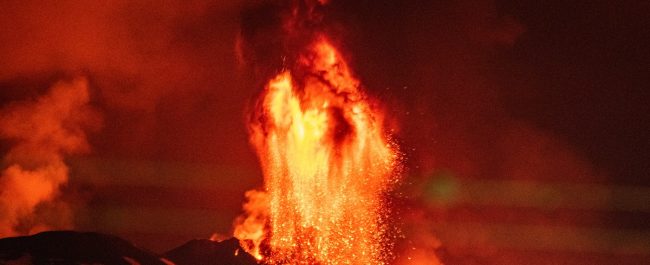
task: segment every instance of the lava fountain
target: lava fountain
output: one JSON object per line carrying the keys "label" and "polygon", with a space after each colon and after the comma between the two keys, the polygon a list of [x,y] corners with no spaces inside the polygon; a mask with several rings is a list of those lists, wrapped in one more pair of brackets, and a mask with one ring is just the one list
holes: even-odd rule
{"label": "lava fountain", "polygon": [[[253,244],[249,249],[253,255],[272,264],[381,264],[385,259],[386,237],[385,214],[382,196],[395,180],[393,172],[398,160],[396,149],[383,132],[383,114],[372,106],[368,98],[360,89],[359,81],[353,77],[345,61],[325,36],[318,36],[298,58],[299,68],[305,71],[299,80],[290,70],[285,70],[269,81],[259,102],[255,120],[250,124],[251,140],[260,158],[265,179],[265,193],[248,193],[249,201],[245,208],[248,216],[240,219],[235,229],[235,237],[252,240]],[[261,255],[260,244],[266,239],[270,249],[268,256]]]}
{"label": "lava fountain", "polygon": [[248,201],[244,206],[245,214],[236,220],[234,233],[244,244],[249,253],[268,264],[383,264],[387,262],[390,244],[387,234],[387,212],[383,196],[397,180],[395,170],[399,162],[397,149],[384,132],[383,113],[361,89],[360,82],[353,75],[343,57],[323,32],[311,36],[297,56],[291,70],[285,69],[268,81],[255,109],[249,127],[251,141],[257,152],[264,173],[264,191],[247,192]]}

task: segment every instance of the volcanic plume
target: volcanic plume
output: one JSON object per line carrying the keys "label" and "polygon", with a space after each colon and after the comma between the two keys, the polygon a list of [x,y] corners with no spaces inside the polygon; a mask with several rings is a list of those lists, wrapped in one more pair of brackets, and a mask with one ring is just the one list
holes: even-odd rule
{"label": "volcanic plume", "polygon": [[[303,25],[317,25],[319,17],[315,10],[323,3],[303,2],[292,5],[292,15],[284,23],[285,34],[289,36],[286,51],[294,61],[289,63],[267,83],[250,122],[251,141],[256,149],[262,165],[265,183],[263,192],[248,193],[249,201],[245,206],[246,216],[237,221],[235,234],[238,238],[252,241],[249,251],[259,259],[272,264],[382,264],[388,259],[387,243],[386,212],[382,197],[395,181],[394,170],[399,161],[396,149],[384,132],[383,114],[361,89],[361,84],[353,75],[343,57],[325,33]],[[268,251],[262,252],[260,244],[268,241]]]}
{"label": "volcanic plume", "polygon": [[[99,121],[98,114],[89,107],[89,93],[86,80],[81,78],[70,81],[62,81],[54,85],[47,94],[33,100],[10,104],[0,111],[0,137],[13,143],[3,160],[5,167],[0,178],[0,237],[29,234],[48,229],[68,228],[72,225],[66,204],[55,204],[60,187],[68,181],[68,168],[64,160],[65,155],[81,153],[89,151],[89,145],[86,139],[86,129],[98,127]],[[38,207],[57,207],[55,212],[44,217],[35,215]]]}

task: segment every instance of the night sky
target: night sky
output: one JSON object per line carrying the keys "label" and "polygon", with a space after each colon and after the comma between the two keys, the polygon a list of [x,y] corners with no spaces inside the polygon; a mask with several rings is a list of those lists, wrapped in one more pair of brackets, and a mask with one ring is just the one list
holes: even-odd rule
{"label": "night sky", "polygon": [[[386,116],[405,157],[402,184],[390,196],[395,202],[395,225],[402,226],[406,239],[398,243],[398,253],[412,245],[420,249],[435,249],[438,257],[453,264],[637,264],[650,257],[650,188],[649,165],[650,92],[650,4],[646,1],[500,1],[496,0],[432,1],[332,1],[324,10],[324,25],[334,37],[370,96],[383,102]],[[246,117],[267,76],[282,57],[273,47],[279,39],[274,25],[277,14],[267,1],[108,1],[97,2],[79,1],[2,1],[0,11],[0,113],[43,96],[58,81],[68,82],[77,77],[87,78],[90,97],[87,104],[97,116],[95,125],[81,127],[88,141],[88,152],[63,152],[70,173],[55,201],[40,206],[20,223],[23,228],[48,217],[63,203],[72,212],[69,223],[60,227],[112,233],[159,252],[195,237],[206,238],[215,233],[229,235],[233,219],[240,213],[245,191],[262,185],[261,171],[247,137]],[[18,140],[2,136],[3,169],[13,163],[8,155]],[[63,129],[70,128],[70,121],[63,121]],[[441,246],[429,242],[439,238]]]}

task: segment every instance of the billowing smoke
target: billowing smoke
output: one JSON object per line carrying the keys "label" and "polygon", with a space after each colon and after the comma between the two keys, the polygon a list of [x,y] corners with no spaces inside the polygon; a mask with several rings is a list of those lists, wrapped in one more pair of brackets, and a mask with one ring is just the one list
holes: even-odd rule
{"label": "billowing smoke", "polygon": [[[184,242],[187,238],[206,236],[217,226],[224,233],[241,207],[240,196],[257,183],[254,153],[249,149],[242,110],[254,87],[242,87],[237,70],[234,42],[238,29],[239,0],[221,1],[195,0],[137,1],[113,0],[98,2],[66,0],[49,3],[13,0],[0,2],[0,98],[0,107],[43,93],[46,88],[61,77],[80,75],[86,76],[93,106],[103,115],[103,128],[86,139],[94,151],[86,155],[70,155],[66,160],[69,170],[69,182],[62,192],[62,198],[75,203],[73,209],[46,209],[37,205],[35,216],[51,212],[73,211],[76,229],[103,231],[124,236],[157,250],[163,250]],[[2,156],[18,140],[8,140],[0,146]],[[17,230],[24,231],[22,227],[32,221],[22,219]],[[79,152],[60,149],[62,154]],[[219,199],[215,204],[215,193]]]}
{"label": "billowing smoke", "polygon": [[[68,180],[69,168],[64,161],[66,155],[88,152],[90,148],[86,138],[87,131],[99,127],[100,117],[89,105],[90,98],[87,81],[82,77],[69,81],[62,81],[53,85],[47,94],[32,100],[11,103],[0,110],[0,137],[11,145],[3,160],[4,169],[0,178],[0,237],[34,233],[42,230],[68,228],[72,225],[70,213],[65,204],[56,202],[60,189]],[[53,208],[58,208],[45,215],[35,215],[38,208]]]}

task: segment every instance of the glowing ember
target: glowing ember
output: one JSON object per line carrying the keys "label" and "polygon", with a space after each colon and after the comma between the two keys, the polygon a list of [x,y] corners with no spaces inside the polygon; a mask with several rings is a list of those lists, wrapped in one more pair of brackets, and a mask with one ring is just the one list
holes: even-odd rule
{"label": "glowing ember", "polygon": [[270,251],[264,261],[273,264],[382,264],[385,260],[385,230],[383,219],[382,195],[391,185],[394,180],[392,172],[397,161],[396,152],[383,133],[382,114],[370,105],[367,98],[359,89],[359,81],[354,78],[338,52],[325,37],[320,36],[298,57],[297,68],[302,73],[294,74],[287,69],[268,82],[258,108],[257,119],[250,125],[251,140],[256,148],[264,170],[266,195],[260,192],[247,194],[249,201],[245,207],[247,217],[239,219],[234,235],[241,239],[250,239],[254,244],[247,249],[257,258],[262,258],[259,248],[263,239],[268,240]]}

